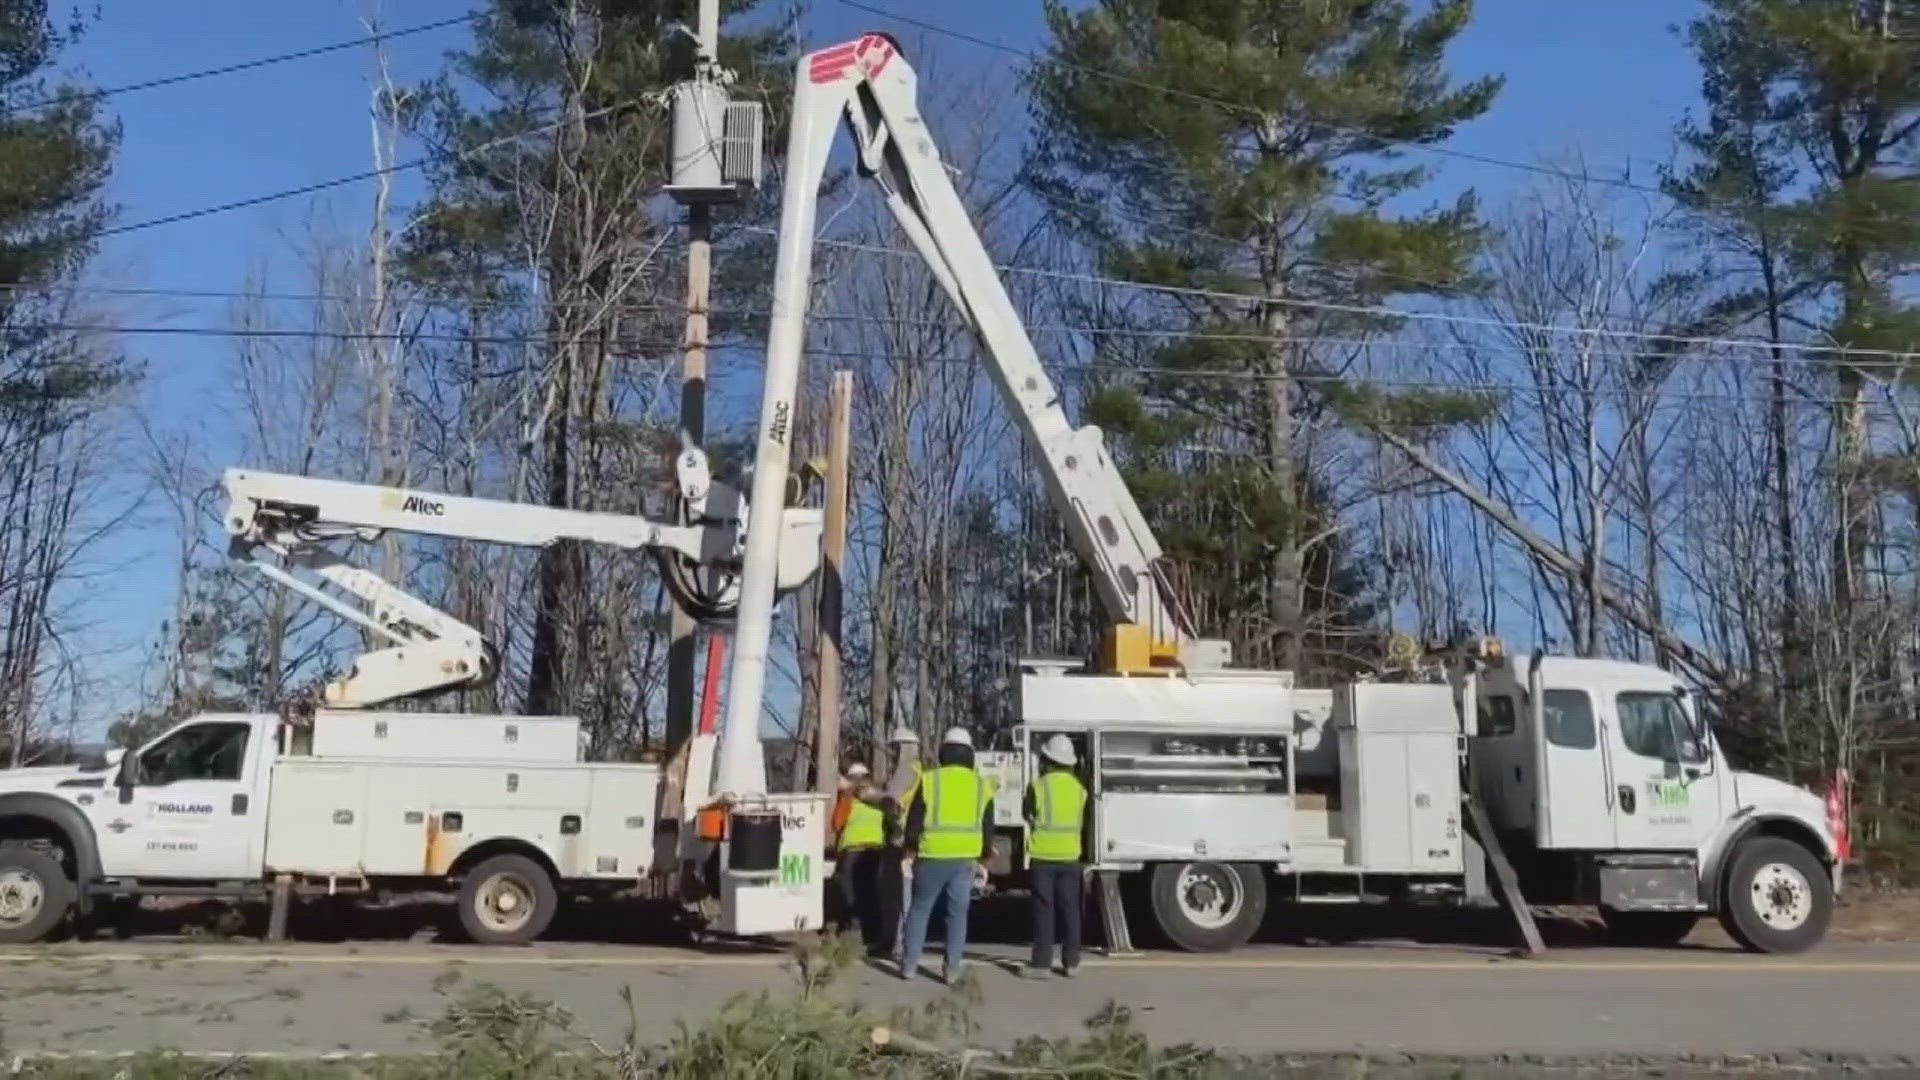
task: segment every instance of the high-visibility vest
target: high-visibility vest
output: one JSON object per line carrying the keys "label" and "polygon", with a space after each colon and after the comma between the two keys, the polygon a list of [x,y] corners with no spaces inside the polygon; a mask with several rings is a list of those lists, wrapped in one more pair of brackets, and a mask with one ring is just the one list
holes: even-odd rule
{"label": "high-visibility vest", "polygon": [[884,843],[885,816],[883,811],[855,798],[837,838],[837,845],[840,850],[847,851],[878,847]]}
{"label": "high-visibility vest", "polygon": [[991,785],[973,769],[963,766],[943,766],[930,772],[924,772],[915,793],[925,804],[924,828],[919,843],[919,856],[932,859],[979,859],[983,853],[983,825],[987,805],[993,794]]}
{"label": "high-visibility vest", "polygon": [[1037,777],[1034,789],[1036,815],[1030,833],[1028,853],[1032,860],[1054,862],[1077,862],[1082,856],[1082,832],[1088,793],[1083,784],[1068,770],[1054,770]]}

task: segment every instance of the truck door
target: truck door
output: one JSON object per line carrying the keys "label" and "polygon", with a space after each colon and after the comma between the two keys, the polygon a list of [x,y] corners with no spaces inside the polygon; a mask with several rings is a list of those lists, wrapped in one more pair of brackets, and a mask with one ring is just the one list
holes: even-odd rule
{"label": "truck door", "polygon": [[1537,798],[1536,843],[1543,849],[1607,850],[1615,847],[1612,789],[1605,742],[1600,737],[1593,697],[1584,689],[1549,689],[1543,693],[1542,731],[1535,732]]}
{"label": "truck door", "polygon": [[109,877],[220,880],[252,878],[260,874],[259,823],[267,808],[254,794],[267,756],[251,743],[258,735],[254,724],[242,718],[210,718],[180,726],[138,752],[131,785],[106,788],[93,807],[104,869]]}
{"label": "truck door", "polygon": [[1625,850],[1690,851],[1699,847],[1721,821],[1720,777],[1713,764],[1710,748],[1697,734],[1680,696],[1672,692],[1625,690],[1612,695],[1613,720],[1608,735],[1616,772],[1615,812],[1617,845]]}

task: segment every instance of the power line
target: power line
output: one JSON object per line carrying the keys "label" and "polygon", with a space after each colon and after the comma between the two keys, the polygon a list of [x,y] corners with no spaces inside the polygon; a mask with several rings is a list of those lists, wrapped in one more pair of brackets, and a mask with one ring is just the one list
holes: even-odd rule
{"label": "power line", "polygon": [[[1802,353],[1835,356],[1837,364],[1862,368],[1876,366],[1865,358],[1905,362],[1920,358],[1920,352],[1814,344],[1785,344],[1764,339],[1675,334],[1546,323],[1371,305],[1288,297],[1268,297],[1252,294],[1130,280],[1084,272],[995,264],[999,272],[1070,282],[1248,304],[1271,304],[1284,307],[1421,322],[1463,325],[1512,331],[1520,330],[1549,335],[1649,342],[1668,346],[1709,347],[1768,350],[1789,348]],[[816,245],[920,260],[920,253],[903,248],[819,238]],[[776,231],[766,227],[742,227],[746,230],[778,236]]]}
{"label": "power line", "polygon": [[[439,158],[421,157],[383,167],[302,186],[102,229],[98,235],[102,237],[118,236],[304,196],[428,166]],[[473,156],[555,129],[574,120],[571,116],[562,118],[517,131],[460,151],[451,156],[457,159]],[[590,119],[619,110],[626,105],[612,105],[589,111],[581,118]]]}
{"label": "power line", "polygon": [[[1030,323],[1026,328],[1031,333],[1065,333],[1097,338],[1133,338],[1445,353],[1499,352],[1502,345],[1455,341],[1404,340],[1311,334],[1283,335],[1245,332],[1062,323]],[[20,284],[0,284],[0,291],[52,292],[57,294],[342,304],[362,303],[368,298],[351,294],[73,285],[42,289]],[[1756,365],[1790,367],[1810,366],[1816,361],[1794,354],[1844,352],[1840,347],[1724,337],[1706,340],[1759,353],[1743,362]],[[809,312],[808,321],[967,330],[967,324],[956,318],[919,318],[831,310]],[[529,311],[603,309],[617,303],[600,297],[566,301],[493,299],[462,301],[461,306],[489,310],[524,308]],[[1920,358],[1920,352],[1904,352],[1840,361],[1851,367],[1899,371]],[[683,303],[644,302],[624,304],[626,310],[671,317],[685,314]],[[746,319],[765,319],[771,314],[769,309],[714,307],[709,314]],[[1449,319],[1473,318],[1499,329],[1536,329],[1549,324],[1513,323],[1498,317],[1445,316]],[[1634,340],[1672,341],[1674,337],[1649,331],[1618,331],[1615,335]],[[427,331],[390,333],[392,340],[442,340]],[[1562,333],[1601,332],[1599,327],[1560,327]],[[903,249],[878,249],[863,245],[863,249],[918,256]],[[1003,271],[1041,273],[1039,268],[1008,267]],[[1507,351],[1528,353],[1526,345],[1507,345]],[[1261,298],[1238,294],[1225,294],[1255,302]],[[1175,287],[1130,283],[1144,289]],[[448,340],[486,342],[472,336]],[[529,339],[508,337],[500,340],[511,343]]]}
{"label": "power line", "polygon": [[[1769,399],[1757,395],[1662,387],[1642,391],[1613,385],[1582,388],[1515,380],[1446,380],[1303,372],[1267,372],[1241,369],[1172,367],[1105,362],[1068,362],[1049,365],[1054,371],[1074,374],[1119,376],[1136,375],[1259,383],[1282,381],[1311,385],[1353,385],[1394,390],[1461,393],[1588,394],[1603,400],[1628,399],[1645,406],[1664,407],[1707,401],[1766,405]],[[68,322],[40,324],[41,329],[56,332],[307,341],[393,341],[514,346],[549,346],[561,337],[529,334],[494,335],[446,332],[403,332],[301,328],[183,326]],[[900,360],[898,353],[811,346],[804,351],[809,356],[874,361]],[[978,368],[984,375],[984,366],[964,356],[910,356],[908,363]],[[1800,395],[1794,400],[1801,405],[1834,405],[1848,403],[1846,399]],[[750,354],[745,365],[734,365],[734,371],[755,366],[759,360]],[[635,339],[614,339],[615,348],[635,344]]]}
{"label": "power line", "polygon": [[357,38],[215,67],[201,69],[108,87],[46,96],[30,101],[0,107],[0,115],[9,115],[59,104],[95,100],[245,72],[422,34],[474,21],[481,13],[471,12],[464,15],[389,31],[379,31]]}

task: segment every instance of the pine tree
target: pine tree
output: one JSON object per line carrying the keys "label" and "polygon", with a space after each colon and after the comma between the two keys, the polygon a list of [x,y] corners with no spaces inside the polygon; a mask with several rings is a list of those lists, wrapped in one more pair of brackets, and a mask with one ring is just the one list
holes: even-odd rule
{"label": "pine tree", "polygon": [[[1454,417],[1457,403],[1392,402],[1339,391],[1313,338],[1376,330],[1381,320],[1299,301],[1368,306],[1399,294],[1449,294],[1473,288],[1471,263],[1485,236],[1473,197],[1408,215],[1391,210],[1430,180],[1430,169],[1405,162],[1409,145],[1435,144],[1489,108],[1502,80],[1453,81],[1444,68],[1445,49],[1470,22],[1472,0],[1439,0],[1417,17],[1404,0],[1102,0],[1082,9],[1054,1],[1047,7],[1052,44],[1033,76],[1037,130],[1031,167],[1041,196],[1110,275],[1195,290],[1131,310],[1163,338],[1143,349],[1138,336],[1100,341],[1108,359],[1152,369],[1101,393],[1095,417],[1112,429],[1172,558],[1192,563],[1194,602],[1211,633],[1228,628],[1243,659],[1302,669],[1313,634],[1366,617],[1358,568],[1346,552],[1308,426],[1329,408],[1430,423]],[[1224,370],[1242,378],[1196,377],[1188,372]]]}
{"label": "pine tree", "polygon": [[[1804,298],[1821,303],[1824,335],[1841,348],[1912,350],[1920,336],[1920,310],[1902,300],[1895,282],[1920,265],[1920,179],[1914,172],[1920,124],[1920,7],[1909,0],[1707,0],[1707,12],[1690,24],[1689,37],[1701,62],[1710,106],[1731,94],[1751,132],[1732,132],[1747,144],[1729,151],[1709,120],[1705,141],[1689,141],[1710,162],[1731,152],[1750,154],[1752,163],[1733,162],[1761,180],[1759,209],[1778,223]],[[1866,590],[1861,579],[1876,503],[1869,483],[1871,444],[1866,405],[1867,367],[1844,362],[1833,365],[1838,486],[1834,564],[1835,592],[1844,607]],[[1707,183],[1696,191],[1703,203],[1723,214],[1738,213],[1740,193]]]}

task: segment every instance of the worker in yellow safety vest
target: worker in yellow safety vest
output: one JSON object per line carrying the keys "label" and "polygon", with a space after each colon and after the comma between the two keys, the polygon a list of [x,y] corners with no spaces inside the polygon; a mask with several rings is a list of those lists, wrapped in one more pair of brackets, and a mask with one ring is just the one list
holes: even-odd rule
{"label": "worker in yellow safety vest", "polygon": [[982,866],[991,843],[994,789],[977,771],[971,735],[966,729],[955,727],[944,736],[937,767],[924,772],[908,807],[903,840],[913,862],[911,901],[905,923],[899,973],[903,980],[916,975],[934,908],[944,908],[944,980],[951,985],[962,973],[969,910],[977,867]]}
{"label": "worker in yellow safety vest", "polygon": [[854,861],[848,858],[846,826],[859,802],[861,788],[870,785],[870,771],[864,763],[854,762],[845,768],[839,779],[829,821],[827,845],[830,856],[836,861],[832,883],[835,889],[829,895],[828,923],[844,933],[855,924],[857,908],[854,890]]}
{"label": "worker in yellow safety vest", "polygon": [[884,857],[887,813],[883,794],[872,784],[870,771],[862,762],[849,765],[842,784],[843,803],[836,807],[834,846],[836,853],[835,881],[841,903],[834,924],[843,932],[858,924],[868,952],[891,949],[892,932],[882,930],[879,914],[878,878]]}
{"label": "worker in yellow safety vest", "polygon": [[1057,931],[1062,974],[1072,978],[1079,966],[1082,935],[1083,832],[1088,801],[1087,789],[1074,772],[1077,756],[1070,738],[1056,733],[1043,744],[1040,753],[1041,772],[1027,790],[1023,802],[1023,815],[1029,826],[1027,850],[1031,891],[1032,949],[1026,973],[1029,977],[1043,977],[1053,963],[1055,936]]}

